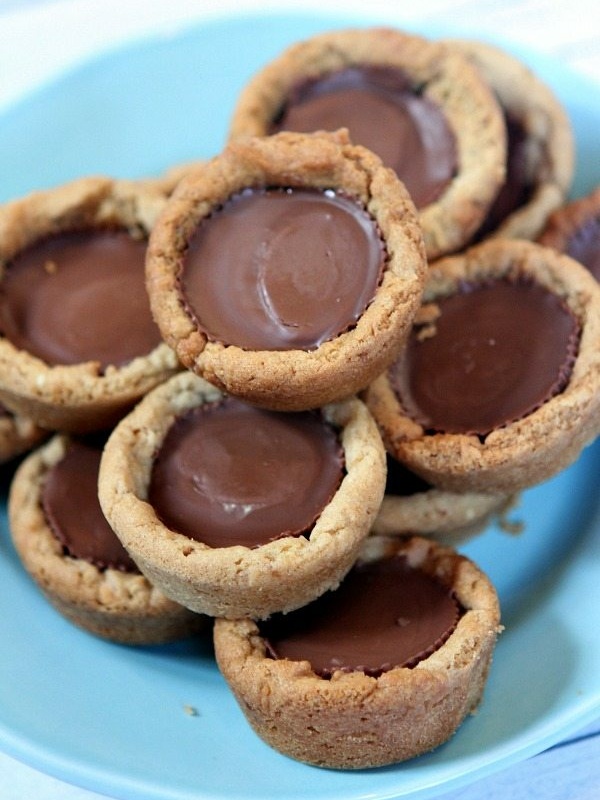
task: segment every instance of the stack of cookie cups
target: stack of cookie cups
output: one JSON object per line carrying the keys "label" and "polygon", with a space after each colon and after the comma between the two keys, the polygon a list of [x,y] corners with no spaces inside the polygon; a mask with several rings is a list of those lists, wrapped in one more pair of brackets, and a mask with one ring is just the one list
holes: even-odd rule
{"label": "stack of cookie cups", "polygon": [[[155,320],[186,370],[152,391],[116,427],[103,450],[98,493],[105,516],[142,572],[171,599],[197,613],[213,617],[217,662],[256,732],[279,751],[311,764],[340,768],[376,766],[409,758],[444,742],[480,701],[500,623],[497,596],[488,579],[467,559],[429,539],[370,536],[386,487],[386,452],[376,421],[359,395],[401,355],[420,306],[427,267],[420,217],[402,182],[373,152],[350,142],[346,132],[281,133],[239,139],[178,183],[152,233],[147,256],[147,285]],[[390,652],[379,665],[337,659],[335,641],[329,641],[333,667],[323,672],[307,655],[281,656],[268,647],[274,625],[301,618],[319,603],[334,602],[364,569],[403,575],[423,593],[426,620],[403,594],[408,631],[420,631],[399,661]],[[440,703],[439,721],[425,723],[424,710],[430,702]],[[441,605],[442,623],[430,625]]]}

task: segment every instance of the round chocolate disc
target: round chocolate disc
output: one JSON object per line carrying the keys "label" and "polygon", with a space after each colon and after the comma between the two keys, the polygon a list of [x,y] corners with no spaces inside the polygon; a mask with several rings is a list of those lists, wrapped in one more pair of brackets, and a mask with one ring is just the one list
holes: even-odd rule
{"label": "round chocolate disc", "polygon": [[355,201],[331,191],[264,189],[249,189],[229,199],[224,206],[202,221],[191,240],[183,261],[180,281],[183,300],[200,329],[212,340],[252,350],[312,349],[354,326],[375,294],[385,262],[385,251],[374,221]]}
{"label": "round chocolate disc", "polygon": [[100,569],[108,567],[129,572],[138,572],[137,567],[104,517],[99,504],[97,486],[102,447],[92,442],[73,439],[69,444],[63,457],[48,472],[42,488],[42,506],[49,526],[70,556],[88,561]]}
{"label": "round chocolate disc", "polygon": [[159,330],[152,318],[145,286],[144,264],[147,241],[131,237],[126,231],[92,229],[59,233],[40,240],[18,254],[8,266],[0,284],[0,332],[16,346],[36,356],[51,365],[74,364],[97,360],[103,370],[109,365],[122,366],[138,356],[146,355],[161,342]]}
{"label": "round chocolate disc", "polygon": [[392,383],[407,414],[429,431],[436,432],[486,435],[493,430],[527,415],[563,389],[568,381],[578,346],[579,323],[561,299],[532,280],[498,280],[480,284],[464,285],[460,291],[438,301],[439,315],[430,331],[414,327],[404,354],[390,370]]}
{"label": "round chocolate disc", "polygon": [[458,602],[448,589],[420,569],[410,567],[402,555],[354,566],[337,590],[328,593],[305,607],[286,615],[276,615],[261,626],[261,635],[266,639],[267,651],[272,657],[299,661],[308,660],[316,673],[327,678],[337,671],[362,671],[373,677],[396,667],[412,667],[439,648],[453,632],[461,612]]}
{"label": "round chocolate disc", "polygon": [[407,76],[400,70],[391,67],[359,66],[346,68],[315,79],[299,83],[290,93],[284,106],[272,127],[273,132],[283,130],[302,132],[312,132],[320,130],[334,131],[340,128],[347,128],[353,143],[365,146],[379,156],[385,164],[393,169],[406,186],[417,208],[421,208],[435,201],[455,175],[457,168],[457,153],[455,137],[441,108],[424,95],[412,90]]}
{"label": "round chocolate disc", "polygon": [[253,547],[284,536],[307,533],[336,491],[342,479],[343,457],[336,433],[317,413],[279,413],[260,410],[230,397],[218,403],[201,406],[177,418],[169,430],[154,462],[149,490],[149,501],[164,524],[175,531],[213,547],[226,547],[238,544]]}

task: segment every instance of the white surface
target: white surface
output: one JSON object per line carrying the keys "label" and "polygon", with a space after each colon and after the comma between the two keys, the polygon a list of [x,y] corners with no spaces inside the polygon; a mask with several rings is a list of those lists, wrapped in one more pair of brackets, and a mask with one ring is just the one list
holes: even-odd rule
{"label": "white surface", "polygon": [[[56,0],[36,1],[0,0],[1,23],[0,28],[0,107],[29,88],[49,78],[92,52],[152,32],[168,32],[199,18],[231,11],[241,12],[256,9],[282,8],[281,0],[140,0]],[[417,3],[396,3],[391,0],[372,0],[367,4],[362,0],[331,0],[325,4],[320,0],[304,0],[297,2],[285,1],[285,8],[296,6],[308,9],[365,13],[366,9],[373,15],[389,13],[391,19],[405,23],[447,20],[467,33],[472,30],[485,31],[501,35],[541,53],[552,55],[596,80],[600,74],[600,23],[597,0],[493,0],[489,2],[478,0],[421,0]]]}
{"label": "white surface", "polygon": [[[210,3],[194,0],[58,0],[43,2],[16,2],[0,0],[0,109],[31,88],[47,81],[90,54],[149,33],[172,31],[209,13],[281,7],[281,3],[246,0],[224,0]],[[373,15],[389,9],[395,23],[404,23],[447,20],[465,33],[489,31],[539,52],[556,57],[563,63],[596,80],[600,80],[600,23],[597,0],[529,0],[525,2],[460,2],[456,0],[424,0],[411,4],[370,0],[368,8]],[[598,796],[600,737],[588,738],[557,748],[527,761],[517,767],[459,791],[443,795],[446,800],[510,797],[514,800],[537,797],[546,800],[590,800]],[[100,796],[49,778],[0,753],[0,800],[91,800]],[[327,10],[362,11],[365,3],[348,1],[327,3]],[[304,8],[323,9],[322,0],[295,3]],[[585,732],[598,731],[600,725],[596,724]]]}

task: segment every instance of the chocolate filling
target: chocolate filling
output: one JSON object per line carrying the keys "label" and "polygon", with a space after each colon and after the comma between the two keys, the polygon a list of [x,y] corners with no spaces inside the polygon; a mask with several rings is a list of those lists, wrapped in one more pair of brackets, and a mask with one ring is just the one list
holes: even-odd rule
{"label": "chocolate filling", "polygon": [[457,172],[458,158],[455,137],[441,108],[412,86],[408,75],[396,68],[362,65],[343,69],[315,79],[305,80],[292,89],[282,109],[272,125],[272,132],[283,130],[309,132],[347,128],[353,143],[365,146],[379,156],[387,167],[391,167],[406,186],[416,206],[421,208],[437,200]]}
{"label": "chocolate filling", "polygon": [[574,231],[567,241],[565,250],[566,254],[575,259],[588,269],[598,281],[600,278],[600,215],[590,217]]}
{"label": "chocolate filling", "polygon": [[497,229],[500,225],[510,214],[527,204],[531,199],[534,187],[532,183],[528,163],[528,135],[520,119],[504,110],[504,115],[507,133],[507,152],[506,177],[483,223],[472,241],[479,241]]}
{"label": "chocolate filling", "polygon": [[561,298],[529,279],[509,280],[500,279],[478,284],[465,284],[455,294],[437,301],[439,315],[431,329],[414,327],[403,355],[390,370],[392,384],[407,414],[430,432],[475,434],[484,437],[491,431],[528,415],[549,399],[562,391],[568,382],[578,347],[580,328],[578,321]]}
{"label": "chocolate filling", "polygon": [[212,340],[253,350],[313,349],[354,326],[375,294],[385,265],[385,250],[375,222],[357,202],[336,192],[301,189],[247,189],[233,197],[201,223],[193,235],[183,259],[180,277],[180,290],[185,306],[199,328]]}
{"label": "chocolate filling", "polygon": [[276,659],[307,660],[318,675],[327,679],[337,671],[360,671],[375,677],[397,667],[413,667],[440,647],[453,632],[463,610],[452,592],[420,569],[411,567],[402,555],[354,566],[337,590],[328,593],[307,606],[286,615],[275,615],[260,626],[261,635],[265,638],[268,656]]}
{"label": "chocolate filling", "polygon": [[177,418],[167,434],[154,462],[149,490],[149,501],[164,524],[175,531],[213,547],[240,545],[255,547],[282,537],[307,534],[340,485],[343,471],[343,455],[334,429],[315,412],[285,414],[260,410],[230,397],[218,403],[203,405]]}
{"label": "chocolate filling", "polygon": [[153,350],[161,341],[159,331],[152,319],[145,287],[144,263],[147,241],[134,238],[125,231],[92,229],[60,233],[41,239],[15,256],[8,266],[0,285],[0,332],[18,348],[27,351],[51,365],[98,362],[102,371],[109,365],[121,366]]}
{"label": "chocolate filling", "polygon": [[48,524],[54,535],[63,546],[67,555],[90,562],[100,569],[111,568],[126,572],[135,572],[139,571],[103,515],[99,502],[97,489],[98,473],[103,446],[98,441],[72,439],[62,459],[49,469],[43,484],[41,497],[42,507]]}

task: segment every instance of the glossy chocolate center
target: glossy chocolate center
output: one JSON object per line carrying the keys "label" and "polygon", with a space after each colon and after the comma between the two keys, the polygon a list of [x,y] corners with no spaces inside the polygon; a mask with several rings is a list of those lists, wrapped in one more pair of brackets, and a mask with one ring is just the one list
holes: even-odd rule
{"label": "glossy chocolate center", "polygon": [[49,526],[70,556],[88,561],[100,569],[108,567],[129,572],[139,571],[103,515],[98,498],[97,486],[102,447],[96,443],[74,439],[69,444],[63,458],[49,470],[42,488],[42,506]]}
{"label": "glossy chocolate center", "polygon": [[42,239],[17,255],[10,264],[0,284],[0,330],[16,347],[27,351],[51,365],[97,361],[103,371],[108,365],[122,366],[136,357],[147,354],[161,342],[159,332],[152,319],[145,287],[144,264],[147,241],[135,239],[126,232],[117,230],[86,230],[58,234]]}
{"label": "glossy chocolate center", "polygon": [[578,321],[560,298],[532,281],[495,280],[488,283],[466,285],[455,294],[438,301],[439,315],[432,330],[414,328],[403,356],[390,371],[392,382],[407,414],[432,432],[486,434],[495,429],[529,414],[564,388],[568,381],[577,350],[579,333]]}
{"label": "glossy chocolate center", "polygon": [[255,547],[280,537],[307,533],[336,491],[342,479],[343,457],[335,431],[316,413],[279,413],[260,410],[228,397],[220,403],[204,405],[178,418],[168,432],[154,462],[149,491],[149,501],[164,524],[173,530],[213,547],[240,545]]}
{"label": "glossy chocolate center", "polygon": [[385,262],[385,252],[374,221],[355,201],[331,191],[291,190],[247,190],[229,199],[224,206],[202,222],[193,236],[184,258],[181,275],[181,291],[189,311],[209,339],[253,350],[313,349],[353,326],[375,294]]}
{"label": "glossy chocolate center", "polygon": [[584,266],[592,273],[597,280],[600,280],[600,216],[596,216],[588,218],[571,236],[567,242],[565,252]]}
{"label": "glossy chocolate center", "polygon": [[304,608],[286,615],[276,615],[261,625],[261,635],[266,639],[267,651],[273,658],[310,661],[313,671],[327,679],[336,671],[361,671],[373,677],[396,667],[412,667],[438,649],[454,631],[462,609],[454,596],[447,588],[421,570],[410,567],[401,555],[353,567],[337,590],[328,593]]}
{"label": "glossy chocolate center", "polygon": [[505,111],[505,121],[507,133],[507,152],[506,177],[487,215],[474,240],[478,241],[497,229],[502,222],[512,213],[529,202],[532,195],[533,189],[528,162],[528,136],[521,121],[514,116]]}
{"label": "glossy chocolate center", "polygon": [[290,94],[284,107],[273,125],[273,131],[286,130],[301,132],[331,131],[346,127],[353,142],[365,146],[379,156],[385,164],[393,169],[406,186],[416,206],[421,209],[438,198],[457,172],[458,157],[455,138],[441,109],[423,94],[419,94],[411,87],[409,79],[402,71],[389,67],[363,66],[347,68],[316,79],[298,84]]}

